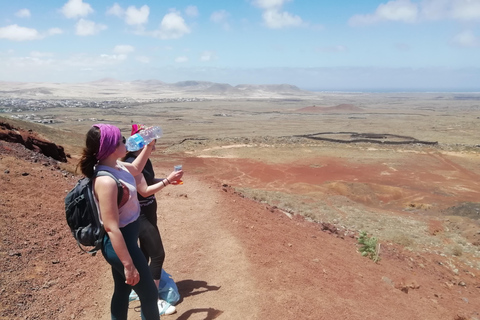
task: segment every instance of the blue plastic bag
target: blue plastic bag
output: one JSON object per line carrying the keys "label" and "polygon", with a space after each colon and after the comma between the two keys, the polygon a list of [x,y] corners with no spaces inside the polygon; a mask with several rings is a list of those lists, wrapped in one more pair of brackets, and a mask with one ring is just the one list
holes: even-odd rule
{"label": "blue plastic bag", "polygon": [[159,298],[165,301],[166,301],[172,305],[175,305],[180,299],[180,294],[179,294],[177,286],[170,274],[169,274],[164,270],[162,268],[162,271],[159,286]]}

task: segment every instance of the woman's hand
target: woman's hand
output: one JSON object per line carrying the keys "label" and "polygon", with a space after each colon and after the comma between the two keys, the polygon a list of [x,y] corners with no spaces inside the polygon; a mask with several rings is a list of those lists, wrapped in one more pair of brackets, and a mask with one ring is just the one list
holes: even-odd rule
{"label": "woman's hand", "polygon": [[155,147],[156,141],[155,139],[151,141],[147,146],[148,147],[152,147],[153,149],[154,145]]}
{"label": "woman's hand", "polygon": [[181,171],[174,171],[169,174],[167,178],[170,183],[174,182],[175,181],[181,180],[181,179],[183,175],[183,170],[179,170]]}
{"label": "woman's hand", "polygon": [[133,286],[137,284],[139,282],[140,278],[139,274],[137,270],[133,264],[132,265],[126,266],[125,265],[124,269],[125,279],[126,277],[125,283],[131,286]]}

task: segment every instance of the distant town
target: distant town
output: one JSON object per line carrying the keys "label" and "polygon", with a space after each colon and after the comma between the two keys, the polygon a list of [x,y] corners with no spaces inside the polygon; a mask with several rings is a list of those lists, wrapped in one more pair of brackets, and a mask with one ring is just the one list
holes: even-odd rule
{"label": "distant town", "polygon": [[[54,115],[37,115],[31,112],[43,111],[50,108],[98,108],[102,109],[117,108],[127,108],[146,104],[157,103],[192,102],[205,101],[208,99],[200,98],[173,98],[151,99],[146,99],[141,101],[130,99],[95,101],[87,100],[65,99],[36,99],[14,98],[0,98],[0,113],[12,114],[12,118],[25,120],[38,123],[48,124],[52,124],[57,122]],[[93,120],[97,119],[78,119],[78,121]]]}

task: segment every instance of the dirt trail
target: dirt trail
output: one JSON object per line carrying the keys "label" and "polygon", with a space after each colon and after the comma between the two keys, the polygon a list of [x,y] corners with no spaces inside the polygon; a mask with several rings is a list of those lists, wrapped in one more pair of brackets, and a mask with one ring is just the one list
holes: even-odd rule
{"label": "dirt trail", "polygon": [[159,226],[167,255],[164,267],[173,277],[176,282],[183,299],[177,306],[177,313],[167,319],[213,319],[220,316],[224,319],[245,319],[245,309],[254,319],[257,312],[258,307],[254,304],[256,293],[254,279],[251,275],[251,268],[242,245],[239,241],[224,225],[224,219],[220,216],[228,213],[221,198],[223,192],[216,188],[211,188],[203,181],[199,181],[194,176],[187,176],[183,185],[169,187],[157,194],[159,222]]}

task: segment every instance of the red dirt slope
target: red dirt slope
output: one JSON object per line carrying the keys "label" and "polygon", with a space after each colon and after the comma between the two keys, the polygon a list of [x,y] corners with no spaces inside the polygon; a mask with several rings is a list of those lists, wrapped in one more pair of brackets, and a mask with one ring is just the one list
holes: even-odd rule
{"label": "red dirt slope", "polygon": [[[183,298],[174,315],[161,317],[165,319],[385,319],[451,320],[480,319],[480,271],[458,264],[453,258],[411,252],[394,245],[382,245],[381,261],[377,264],[357,253],[356,239],[331,227],[306,221],[300,217],[289,218],[275,209],[242,197],[217,180],[209,177],[213,173],[198,159],[176,155],[154,161],[158,177],[170,171],[174,163],[185,163],[185,185],[169,187],[159,195],[159,224],[167,251],[166,269],[176,280]],[[0,233],[2,237],[0,271],[1,292],[0,319],[109,319],[108,303],[111,292],[111,276],[101,255],[93,258],[80,253],[65,223],[63,201],[66,190],[70,189],[77,179],[40,156],[16,144],[0,141]],[[132,320],[140,315],[132,308]],[[452,272],[451,264],[456,264],[457,272]],[[218,161],[219,171],[224,162]]]}

